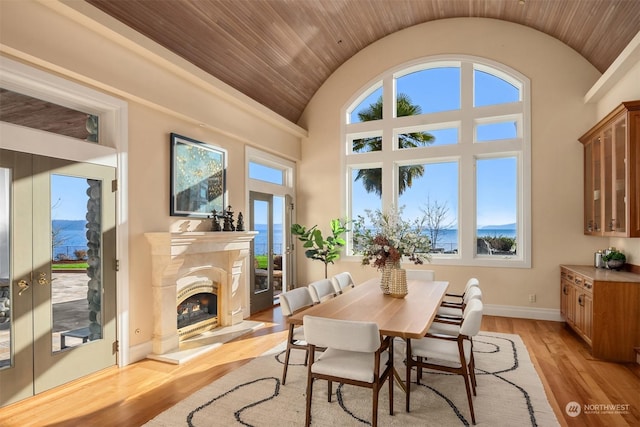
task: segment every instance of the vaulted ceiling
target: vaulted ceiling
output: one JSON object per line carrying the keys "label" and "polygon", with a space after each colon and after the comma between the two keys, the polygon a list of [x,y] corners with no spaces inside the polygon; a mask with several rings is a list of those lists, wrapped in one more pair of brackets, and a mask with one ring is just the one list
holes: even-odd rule
{"label": "vaulted ceiling", "polygon": [[416,24],[440,19],[458,17],[482,17],[499,19],[528,26],[554,37],[576,50],[601,72],[606,70],[640,29],[640,0],[179,0],[86,0],[86,1],[291,121],[296,123],[313,94],[335,70],[356,53],[370,44],[392,33]]}

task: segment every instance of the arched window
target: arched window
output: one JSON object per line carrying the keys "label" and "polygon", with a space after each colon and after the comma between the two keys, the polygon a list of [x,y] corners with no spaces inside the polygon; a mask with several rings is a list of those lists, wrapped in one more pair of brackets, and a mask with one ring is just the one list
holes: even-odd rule
{"label": "arched window", "polygon": [[525,76],[501,64],[475,57],[440,57],[417,61],[389,70],[353,97],[344,110],[343,119],[347,217],[355,218],[369,210],[402,206],[405,217],[425,217],[432,243],[432,263],[520,267],[530,267],[530,116],[529,81]]}

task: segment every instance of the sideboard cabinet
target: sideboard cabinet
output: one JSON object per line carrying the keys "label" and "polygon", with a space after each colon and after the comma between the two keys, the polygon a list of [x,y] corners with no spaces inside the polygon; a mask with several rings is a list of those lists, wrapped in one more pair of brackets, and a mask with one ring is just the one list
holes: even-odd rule
{"label": "sideboard cabinet", "polygon": [[620,272],[586,266],[562,265],[561,270],[561,315],[570,327],[591,347],[593,356],[605,360],[625,362],[634,362],[636,358],[634,347],[640,347],[640,275],[628,272]]}
{"label": "sideboard cabinet", "polygon": [[628,237],[640,237],[640,101],[624,102],[579,139],[584,146],[584,233],[590,235]]}

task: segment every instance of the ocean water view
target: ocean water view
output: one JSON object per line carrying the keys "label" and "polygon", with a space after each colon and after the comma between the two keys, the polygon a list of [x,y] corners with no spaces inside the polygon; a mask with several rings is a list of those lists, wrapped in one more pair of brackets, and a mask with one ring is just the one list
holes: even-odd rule
{"label": "ocean water view", "polygon": [[[458,229],[446,229],[439,231],[437,244],[432,247],[442,249],[445,253],[458,250]],[[485,227],[477,230],[477,237],[499,237],[516,238],[516,228],[499,228]],[[267,254],[267,237],[266,233],[267,229],[267,224],[256,224],[255,229],[259,234],[255,237],[254,242],[256,254]],[[282,224],[275,224],[273,232],[273,250],[275,254],[283,254]]]}
{"label": "ocean water view", "polygon": [[[87,248],[85,221],[54,220],[53,225],[57,230],[58,235],[56,240],[61,243],[54,247],[53,259],[57,259],[61,255],[68,258],[73,259],[75,250],[86,250]],[[445,252],[451,252],[458,249],[458,229],[447,229],[440,230],[437,244],[432,247],[441,249]],[[501,237],[516,238],[516,230],[512,228],[482,228],[477,230],[477,236],[482,237]],[[258,231],[259,234],[255,237],[254,242],[256,254],[267,254],[267,224],[257,224],[254,231]],[[282,254],[284,249],[282,228],[282,224],[275,224],[273,231],[273,252],[277,255]]]}
{"label": "ocean water view", "polygon": [[56,260],[66,257],[68,259],[75,259],[74,251],[79,250],[87,250],[86,225],[86,220],[52,220],[52,227],[55,233],[53,252],[53,259]]}

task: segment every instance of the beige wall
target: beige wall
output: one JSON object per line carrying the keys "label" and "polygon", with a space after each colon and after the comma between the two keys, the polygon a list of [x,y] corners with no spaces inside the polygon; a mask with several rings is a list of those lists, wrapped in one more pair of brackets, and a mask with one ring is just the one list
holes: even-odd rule
{"label": "beige wall", "polygon": [[[582,146],[576,139],[592,125],[596,106],[584,104],[583,97],[600,75],[583,57],[559,41],[527,27],[496,20],[471,18],[462,18],[436,21],[415,26],[393,34],[365,48],[336,71],[317,92],[305,111],[299,124],[309,130],[309,137],[303,141],[300,169],[297,220],[303,224],[328,224],[329,219],[343,215],[341,160],[340,153],[344,151],[340,137],[340,112],[349,99],[385,70],[405,62],[434,55],[456,53],[482,57],[503,63],[528,76],[531,81],[532,133],[532,269],[445,266],[434,263],[426,267],[436,270],[436,277],[451,281],[453,288],[460,289],[469,277],[476,276],[480,279],[488,304],[528,308],[559,309],[559,263],[592,263],[593,251],[608,244],[606,239],[586,237],[582,233]],[[358,281],[379,275],[372,267],[360,267],[358,259],[341,261],[330,267],[330,274],[349,269]],[[304,254],[298,254],[298,277],[300,284],[323,277],[322,264],[304,258]],[[528,296],[531,292],[537,294],[537,303],[528,303]]]}
{"label": "beige wall", "polygon": [[247,213],[245,175],[245,146],[250,145],[295,161],[300,157],[300,139],[305,131],[169,53],[150,43],[149,50],[120,36],[126,34],[141,44],[145,42],[82,2],[70,2],[75,7],[88,10],[96,21],[59,2],[2,1],[0,5],[0,54],[60,75],[66,78],[128,101],[128,193],[126,222],[129,232],[128,288],[129,292],[129,334],[131,347],[142,345],[141,356],[152,335],[153,321],[149,247],[144,236],[145,232],[209,229],[211,221],[189,220],[169,216],[169,133],[174,132],[226,149],[228,153],[227,185],[228,201],[236,212]]}

